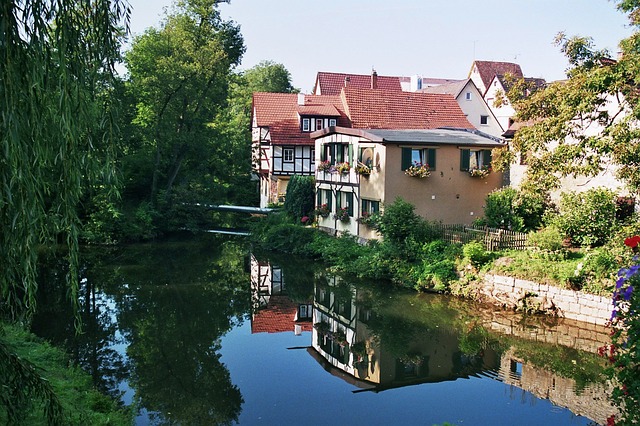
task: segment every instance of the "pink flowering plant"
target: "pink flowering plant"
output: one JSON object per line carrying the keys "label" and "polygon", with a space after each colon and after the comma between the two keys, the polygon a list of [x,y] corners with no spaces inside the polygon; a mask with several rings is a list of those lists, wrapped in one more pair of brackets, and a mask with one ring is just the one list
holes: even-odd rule
{"label": "pink flowering plant", "polygon": [[340,163],[336,163],[335,168],[336,172],[341,174],[345,174],[349,172],[351,168],[351,164],[350,166],[349,162],[342,162]]}
{"label": "pink flowering plant", "polygon": [[351,219],[350,218],[347,208],[339,208],[334,216],[335,219],[343,222],[347,222]]}
{"label": "pink flowering plant", "polygon": [[321,161],[317,164],[316,169],[319,171],[330,171],[331,167],[331,165],[330,161],[326,160],[328,161]]}
{"label": "pink flowering plant", "polygon": [[608,420],[608,424],[640,424],[640,369],[640,294],[638,290],[640,283],[640,266],[638,253],[640,249],[640,236],[636,235],[623,241],[634,253],[631,266],[621,268],[618,273],[618,277],[613,295],[613,308],[611,317],[612,335],[612,344],[599,348],[600,355],[608,358],[611,365],[609,372],[614,381],[614,389],[612,395],[613,401],[621,411],[618,418],[611,416]]}
{"label": "pink flowering plant", "polygon": [[316,216],[320,216],[324,218],[328,217],[330,213],[330,209],[326,203],[324,203],[317,207],[314,212]]}

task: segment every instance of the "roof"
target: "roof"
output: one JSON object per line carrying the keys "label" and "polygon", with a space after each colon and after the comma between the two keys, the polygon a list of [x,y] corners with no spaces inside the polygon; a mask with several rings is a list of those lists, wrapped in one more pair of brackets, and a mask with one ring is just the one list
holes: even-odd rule
{"label": "roof", "polygon": [[[323,72],[318,72],[317,75],[314,93],[324,95],[339,95],[343,87],[362,88],[360,89],[372,88],[372,83],[373,73],[369,75]],[[380,76],[376,74],[376,87],[379,89],[395,91],[402,91],[399,77],[385,76]]]}
{"label": "roof", "polygon": [[457,81],[439,85],[427,87],[421,90],[421,91],[425,93],[446,94],[450,94],[457,98],[457,97],[467,84],[469,83],[470,79],[464,80],[457,80]]}
{"label": "roof", "polygon": [[520,65],[515,63],[490,61],[481,61],[475,60],[469,73],[470,77],[474,64],[477,68],[485,90],[488,88],[495,75],[505,75],[509,74],[520,79],[524,77]]}
{"label": "roof", "polygon": [[468,120],[453,96],[448,94],[439,94],[408,92],[398,92],[370,89],[356,89],[347,87],[343,89],[341,96],[351,123],[350,127],[364,129],[431,129],[443,127],[475,128]]}
{"label": "roof", "polygon": [[303,331],[311,331],[312,327],[311,322],[296,322],[295,317],[299,306],[289,298],[285,296],[278,296],[272,295],[269,300],[267,307],[259,310],[254,313],[251,325],[251,333],[257,333],[266,332],[268,333],[293,332],[296,324],[300,325]]}
{"label": "roof", "polygon": [[269,127],[272,144],[280,145],[313,144],[308,132],[302,132],[300,126],[300,115],[314,115],[336,117],[338,125],[349,126],[349,121],[343,110],[342,101],[339,96],[300,95],[300,97],[304,97],[304,104],[299,106],[299,94],[255,92],[253,96],[253,117],[258,127]]}
{"label": "roof", "polygon": [[492,148],[502,147],[506,144],[499,139],[474,129],[438,128],[440,129],[365,129],[334,128],[330,129],[324,129],[313,133],[311,137],[316,138],[332,132],[345,134],[363,137],[375,142],[399,144],[401,143],[431,145],[449,145],[473,147]]}
{"label": "roof", "polygon": [[[542,78],[523,77],[526,86],[530,89],[528,90],[532,92],[545,86],[546,84],[546,80]],[[500,74],[494,76],[499,80],[505,91],[509,91],[513,86],[515,82],[513,78]]]}

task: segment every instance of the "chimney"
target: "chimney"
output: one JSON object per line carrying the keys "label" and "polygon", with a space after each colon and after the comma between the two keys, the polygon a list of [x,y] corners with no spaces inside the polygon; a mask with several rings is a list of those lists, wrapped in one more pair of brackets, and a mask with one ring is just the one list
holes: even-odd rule
{"label": "chimney", "polygon": [[377,80],[378,76],[376,71],[374,70],[372,71],[371,80],[371,89],[377,89],[378,87]]}
{"label": "chimney", "polygon": [[303,106],[305,105],[305,94],[301,93],[299,93],[297,99],[297,101],[298,105]]}
{"label": "chimney", "polygon": [[350,76],[345,76],[344,81],[344,87],[348,87],[347,86],[350,81]]}

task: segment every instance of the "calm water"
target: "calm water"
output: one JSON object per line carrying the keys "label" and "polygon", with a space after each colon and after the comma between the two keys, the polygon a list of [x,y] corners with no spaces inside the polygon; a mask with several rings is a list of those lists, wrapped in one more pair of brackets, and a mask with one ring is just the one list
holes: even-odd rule
{"label": "calm water", "polygon": [[136,424],[346,425],[377,424],[540,425],[584,425],[604,422],[611,410],[604,396],[600,361],[594,352],[606,331],[557,320],[528,318],[452,298],[386,291],[384,284],[350,282],[307,260],[252,252],[235,238],[208,235],[186,240],[86,251],[82,273],[82,314],[85,334],[75,337],[72,313],[65,300],[63,267],[52,256],[41,270],[43,292],[33,330],[38,334],[67,347],[77,361],[92,374],[97,387],[139,410]]}

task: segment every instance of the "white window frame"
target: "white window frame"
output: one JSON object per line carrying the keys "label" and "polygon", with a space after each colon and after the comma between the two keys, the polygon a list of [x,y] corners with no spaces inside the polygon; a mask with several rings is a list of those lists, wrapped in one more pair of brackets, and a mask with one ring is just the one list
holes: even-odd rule
{"label": "white window frame", "polygon": [[283,162],[291,163],[294,162],[294,157],[295,159],[294,153],[294,149],[292,148],[283,148]]}
{"label": "white window frame", "polygon": [[[487,115],[480,115],[480,124],[483,125],[488,125],[489,123],[489,116]],[[484,123],[483,121],[484,119]]]}
{"label": "white window frame", "polygon": [[321,119],[316,119],[315,128],[317,130],[322,130],[324,127],[324,120],[320,118]]}
{"label": "white window frame", "polygon": [[337,120],[335,119],[329,119],[329,126],[336,126],[337,122]]}
{"label": "white window frame", "polygon": [[303,118],[302,121],[302,131],[305,132],[309,132],[310,130],[310,119],[308,118]]}

